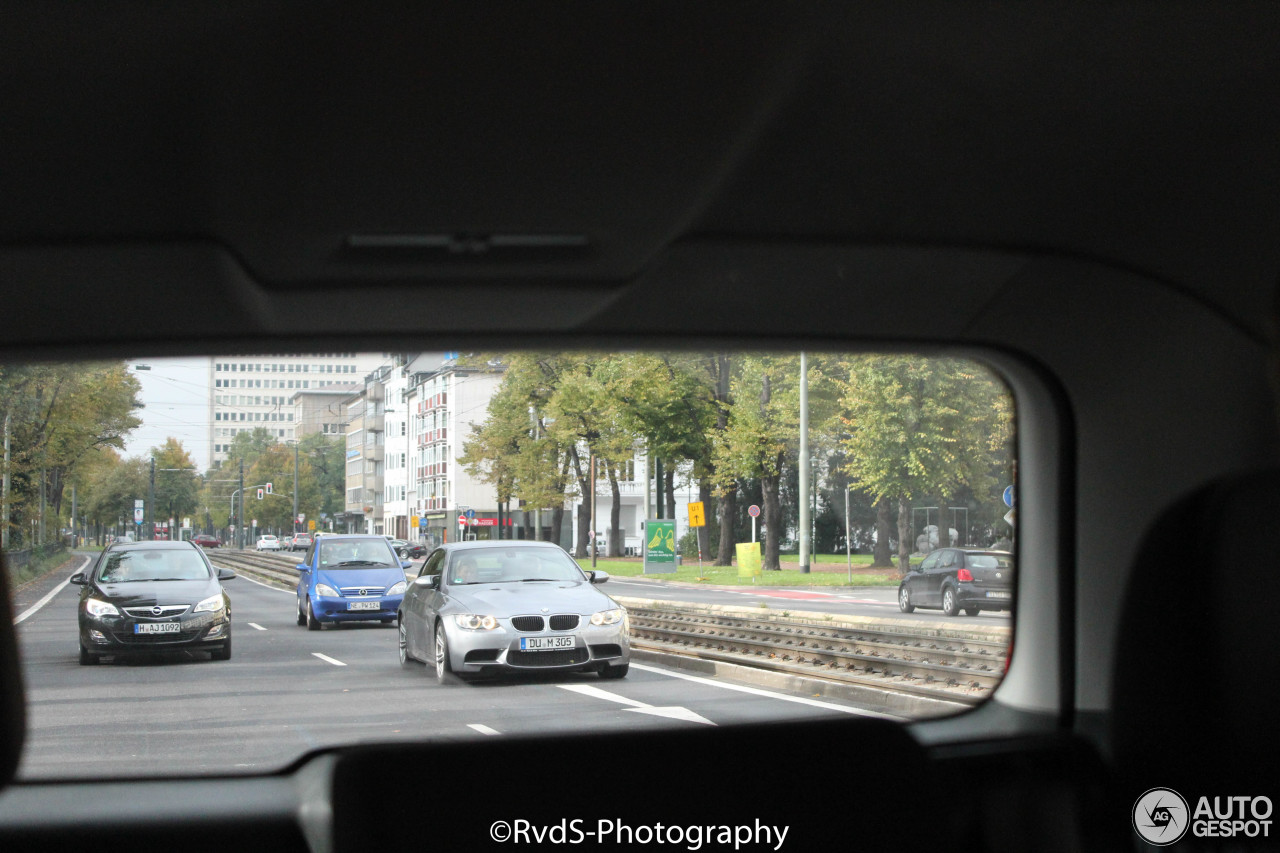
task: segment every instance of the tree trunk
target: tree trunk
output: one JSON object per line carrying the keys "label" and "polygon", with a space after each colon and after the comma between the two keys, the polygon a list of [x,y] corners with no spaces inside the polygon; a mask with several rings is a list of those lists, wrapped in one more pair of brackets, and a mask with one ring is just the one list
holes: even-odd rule
{"label": "tree trunk", "polygon": [[581,459],[576,448],[571,448],[570,452],[575,476],[579,485],[581,500],[578,509],[578,521],[574,553],[579,559],[588,555],[588,544],[591,520],[590,514],[591,510],[590,504],[593,493],[593,484],[589,483],[589,476],[583,472]]}
{"label": "tree trunk", "polygon": [[763,508],[765,543],[762,568],[766,570],[780,570],[779,556],[782,527],[782,512],[779,497],[780,475],[761,477],[761,482],[764,504]]}
{"label": "tree trunk", "polygon": [[675,488],[674,484],[675,480],[675,465],[670,465],[665,472],[665,482],[664,487],[666,495],[667,513],[666,518],[673,519],[677,518],[676,507],[674,496]]}
{"label": "tree trunk", "polygon": [[607,556],[619,556],[624,552],[623,539],[623,532],[620,526],[621,503],[620,496],[620,488],[616,470],[612,464],[605,462],[611,489],[612,504],[610,511],[610,528],[607,543]]}
{"label": "tree trunk", "polygon": [[550,541],[562,547],[563,545],[561,534],[563,525],[564,511],[564,506],[557,506],[551,510]]}
{"label": "tree trunk", "polygon": [[943,548],[950,547],[950,512],[947,505],[949,501],[943,496],[939,496],[938,501],[938,548]]}
{"label": "tree trunk", "polygon": [[719,499],[718,515],[719,519],[720,531],[718,551],[714,565],[719,566],[731,566],[735,551],[735,529],[737,498],[737,488],[735,483],[735,487]]}
{"label": "tree trunk", "polygon": [[910,546],[908,541],[910,537],[910,520],[909,516],[910,510],[905,496],[900,496],[898,503],[898,517],[897,521],[898,531],[898,570],[900,577],[905,577],[909,570],[909,562]]}
{"label": "tree trunk", "polygon": [[890,524],[890,508],[888,500],[882,499],[876,505],[876,539],[873,563],[873,567],[893,567],[890,546],[892,535]]}
{"label": "tree trunk", "polygon": [[710,558],[711,548],[710,526],[705,523],[706,508],[710,506],[712,495],[712,487],[709,477],[703,477],[699,483],[699,500],[704,506],[704,526],[698,529],[697,533],[701,557]]}

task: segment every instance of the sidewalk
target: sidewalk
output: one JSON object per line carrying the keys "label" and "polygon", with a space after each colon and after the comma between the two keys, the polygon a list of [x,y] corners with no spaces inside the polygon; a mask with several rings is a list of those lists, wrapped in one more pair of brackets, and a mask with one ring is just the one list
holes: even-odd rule
{"label": "sidewalk", "polygon": [[94,555],[90,552],[71,552],[66,560],[39,576],[28,581],[12,592],[15,617],[37,602],[69,577],[76,568],[85,562],[84,557]]}

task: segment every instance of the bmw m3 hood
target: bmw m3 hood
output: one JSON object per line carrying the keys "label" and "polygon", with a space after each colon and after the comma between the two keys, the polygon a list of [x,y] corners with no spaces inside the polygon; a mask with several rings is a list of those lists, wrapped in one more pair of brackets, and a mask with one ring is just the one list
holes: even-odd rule
{"label": "bmw m3 hood", "polygon": [[585,580],[574,581],[487,583],[472,585],[454,585],[449,588],[449,595],[456,603],[474,613],[502,618],[515,615],[545,612],[590,614],[596,611],[620,607],[610,598]]}

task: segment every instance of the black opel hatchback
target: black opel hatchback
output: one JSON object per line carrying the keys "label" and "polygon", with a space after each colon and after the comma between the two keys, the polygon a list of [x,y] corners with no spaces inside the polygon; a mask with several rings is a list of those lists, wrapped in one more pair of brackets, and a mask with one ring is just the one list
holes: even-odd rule
{"label": "black opel hatchback", "polygon": [[200,548],[186,541],[152,541],[114,544],[104,551],[90,572],[74,574],[69,582],[82,586],[78,607],[80,664],[95,665],[103,655],[116,656],[186,650],[210,651],[214,660],[228,660],[231,655],[230,600],[220,582],[236,576],[230,569],[215,569]]}

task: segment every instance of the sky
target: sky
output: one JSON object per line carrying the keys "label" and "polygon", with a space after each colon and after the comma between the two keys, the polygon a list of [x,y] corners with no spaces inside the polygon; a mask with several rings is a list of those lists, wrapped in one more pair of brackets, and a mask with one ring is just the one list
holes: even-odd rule
{"label": "sky", "polygon": [[[141,385],[139,397],[145,407],[137,413],[144,423],[127,436],[124,457],[149,457],[151,448],[160,446],[170,437],[178,439],[202,472],[208,467],[210,459],[209,416],[210,373],[208,357],[133,359],[126,362]],[[149,366],[150,370],[137,369],[143,365]]]}

